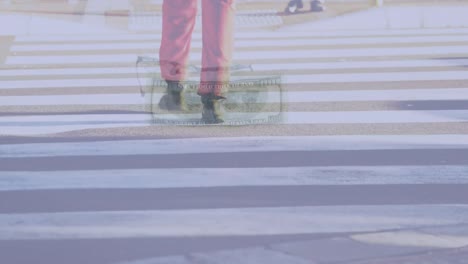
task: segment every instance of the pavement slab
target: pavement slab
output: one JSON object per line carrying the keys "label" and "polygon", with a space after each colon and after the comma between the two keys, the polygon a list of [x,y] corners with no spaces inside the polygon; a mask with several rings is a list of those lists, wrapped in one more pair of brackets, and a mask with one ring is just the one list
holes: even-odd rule
{"label": "pavement slab", "polygon": [[164,257],[145,259],[135,260],[116,263],[117,264],[194,264],[193,262],[188,260],[186,257],[182,256],[166,256],[168,257]]}
{"label": "pavement slab", "polygon": [[248,249],[244,249],[221,251],[213,253],[199,254],[193,254],[191,258],[194,264],[256,264],[260,263],[277,264],[315,264],[301,257],[291,255],[276,251],[263,248],[250,248]]}
{"label": "pavement slab", "polygon": [[318,263],[326,263],[348,261],[388,256],[408,255],[409,254],[419,253],[432,249],[428,247],[424,248],[411,247],[391,246],[361,243],[346,237],[336,237],[334,238],[286,243],[271,246],[272,249],[292,255],[299,256]]}
{"label": "pavement slab", "polygon": [[464,236],[435,235],[431,234],[423,233],[415,231],[398,231],[394,232],[385,232],[369,234],[355,235],[351,237],[358,241],[365,243],[385,245],[390,245],[414,247],[424,247],[447,248],[456,248],[466,246],[468,246],[468,237]]}
{"label": "pavement slab", "polygon": [[419,230],[419,231],[430,234],[439,235],[445,235],[464,236],[468,236],[468,225],[458,225],[454,226],[436,227],[427,228],[423,228]]}
{"label": "pavement slab", "polygon": [[354,262],[346,262],[349,264],[396,264],[394,263],[403,264],[468,264],[468,247],[466,247],[461,249],[441,251],[432,252],[428,252],[423,254],[401,257],[396,257],[381,259],[374,259],[362,261]]}

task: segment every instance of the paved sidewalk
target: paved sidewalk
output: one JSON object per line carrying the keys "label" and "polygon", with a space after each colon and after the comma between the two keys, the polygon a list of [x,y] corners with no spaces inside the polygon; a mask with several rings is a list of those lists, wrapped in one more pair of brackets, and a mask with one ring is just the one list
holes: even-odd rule
{"label": "paved sidewalk", "polygon": [[[237,22],[239,30],[259,30],[311,31],[348,30],[377,30],[420,28],[453,28],[468,27],[468,1],[452,1],[436,2],[428,0],[412,1],[386,0],[383,7],[375,7],[374,1],[360,0],[346,2],[335,0],[325,1],[326,11],[317,13],[307,12],[305,7],[299,14],[289,15],[283,12],[287,1],[277,1],[267,2],[260,0],[241,2],[237,4],[238,13]],[[13,27],[1,27],[0,35],[37,34],[78,34],[82,32],[92,34],[113,33],[129,31],[136,32],[160,32],[160,2],[148,3],[141,1],[134,1],[120,0],[110,2],[100,1],[88,3],[84,1],[54,2],[42,1],[34,5],[28,2],[21,2],[8,4],[0,3],[0,20],[1,24],[16,25]]]}
{"label": "paved sidewalk", "polygon": [[432,4],[427,3],[421,4],[388,4],[382,7],[375,7],[323,20],[308,23],[304,23],[283,27],[279,30],[292,31],[302,31],[306,30],[315,31],[346,30],[379,30],[429,28],[457,28],[468,27],[468,2],[455,2],[434,3]]}
{"label": "paved sidewalk", "polygon": [[[25,34],[66,34],[70,32],[79,33],[83,31],[88,31],[87,25],[94,25],[88,28],[91,33],[104,33],[104,27],[111,29],[109,30],[159,32],[160,25],[161,1],[129,1],[125,0],[111,1],[91,1],[66,1],[60,2],[40,1],[34,5],[29,2],[0,3],[0,13],[4,13],[0,18],[1,24],[15,24],[16,28],[4,28],[0,30],[0,34],[12,34],[13,31]],[[263,1],[239,1],[236,6],[238,11],[237,20],[238,28],[244,30],[261,28],[266,30],[276,29],[283,26],[294,25],[326,19],[369,8],[371,4],[367,1],[360,1],[347,3],[332,1],[326,4],[326,11],[317,13],[307,11],[308,5],[300,13],[292,15],[285,14],[284,11],[287,1]],[[54,27],[49,27],[44,24],[54,24]],[[69,27],[73,30],[65,29]]]}

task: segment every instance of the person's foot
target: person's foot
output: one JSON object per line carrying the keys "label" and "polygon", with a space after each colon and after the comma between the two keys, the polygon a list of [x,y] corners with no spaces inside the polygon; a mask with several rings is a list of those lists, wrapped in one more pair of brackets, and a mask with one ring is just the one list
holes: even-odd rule
{"label": "person's foot", "polygon": [[184,88],[183,84],[178,81],[166,81],[168,86],[167,85],[167,89],[166,93],[161,99],[159,103],[159,107],[162,109],[170,111],[185,111],[187,107],[186,108],[186,104],[184,94]]}
{"label": "person's foot", "polygon": [[286,8],[285,7],[285,12],[291,14],[296,13],[298,10],[303,8],[303,1],[301,0],[291,0],[288,4]]}
{"label": "person's foot", "polygon": [[224,110],[222,106],[222,101],[226,99],[225,97],[212,95],[213,94],[208,94],[210,95],[201,95],[201,100],[203,105],[202,116],[202,121],[206,124],[216,124],[223,123],[224,121]]}
{"label": "person's foot", "polygon": [[323,0],[312,0],[310,4],[310,10],[313,12],[321,12],[325,10],[325,7],[323,5]]}

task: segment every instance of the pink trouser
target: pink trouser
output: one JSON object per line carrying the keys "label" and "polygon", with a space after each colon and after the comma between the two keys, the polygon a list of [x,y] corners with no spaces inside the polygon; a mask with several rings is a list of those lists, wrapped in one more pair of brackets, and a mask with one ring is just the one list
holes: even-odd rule
{"label": "pink trouser", "polygon": [[[235,10],[234,4],[235,0],[202,0],[202,63],[201,82],[198,91],[199,95],[214,93],[212,94],[221,96],[224,90],[222,84],[226,84],[229,80],[229,67],[232,59],[233,41],[233,34]],[[166,80],[179,81],[183,81],[187,76],[187,68],[191,45],[191,39],[197,15],[197,4],[198,0],[163,0],[163,17],[162,40],[159,53],[162,77]]]}

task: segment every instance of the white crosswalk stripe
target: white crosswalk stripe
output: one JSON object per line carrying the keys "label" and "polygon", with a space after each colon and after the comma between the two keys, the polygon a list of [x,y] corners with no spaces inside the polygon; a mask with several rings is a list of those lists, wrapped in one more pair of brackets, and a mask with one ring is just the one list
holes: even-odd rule
{"label": "white crosswalk stripe", "polygon": [[[465,122],[468,117],[468,110],[443,110],[419,111],[399,111],[349,111],[343,112],[339,111],[329,112],[287,112],[281,113],[281,123],[285,125],[292,124],[392,124],[417,123],[450,123]],[[64,132],[72,130],[90,128],[122,127],[129,126],[147,126],[154,121],[148,114],[107,114],[103,115],[91,114],[83,115],[62,115],[44,116],[40,115],[22,116],[14,116],[0,117],[0,123],[3,127],[3,133],[13,135],[28,135],[52,133]],[[158,120],[166,120],[172,122],[172,124],[179,122],[183,125],[183,120],[187,120],[187,124],[191,124],[199,118],[199,114],[161,114],[157,116]],[[241,120],[251,118],[252,114],[240,113],[230,113],[225,116],[235,120]],[[252,116],[268,121],[268,117],[276,115],[274,112],[259,112]]]}
{"label": "white crosswalk stripe", "polygon": [[[254,79],[267,76],[281,76],[281,91],[260,92],[257,103],[270,107],[254,113],[254,117],[266,120],[281,106],[281,120],[259,124],[191,125],[152,124],[152,116],[144,111],[145,99],[140,94],[135,64],[140,49],[147,53],[158,48],[159,36],[146,34],[54,36],[17,36],[0,74],[0,242],[25,241],[32,243],[58,240],[64,243],[149,238],[198,239],[204,237],[238,237],[356,233],[462,224],[468,224],[468,73],[467,29],[422,29],[417,30],[306,32],[239,32],[234,61],[250,66],[252,71],[237,71],[235,78]],[[191,121],[200,119],[200,112],[183,114],[158,114],[158,119]],[[239,120],[251,118],[253,114],[240,111],[227,113],[228,118]],[[240,91],[229,103],[246,96],[248,92]],[[158,102],[164,94],[156,90],[152,100]],[[191,62],[196,64],[201,53],[193,52]],[[193,48],[200,49],[200,36],[196,35]],[[198,82],[198,76],[192,76],[191,81]]]}
{"label": "white crosswalk stripe", "polygon": [[[408,72],[386,73],[364,73],[342,74],[314,74],[292,75],[285,75],[281,77],[282,83],[286,85],[289,84],[314,83],[358,82],[399,81],[422,81],[445,80],[468,80],[468,76],[466,75],[466,71],[448,71],[446,72]],[[118,78],[114,79],[78,79],[56,80],[7,81],[0,81],[0,84],[7,89],[18,89],[53,88],[75,88],[80,86],[97,87],[119,87],[138,86],[139,84],[135,78]],[[197,81],[199,78],[194,78],[189,81]]]}
{"label": "white crosswalk stripe", "polygon": [[[432,36],[428,37],[404,37],[406,38],[396,37],[368,38],[345,38],[321,39],[307,38],[301,39],[300,46],[337,45],[343,46],[348,45],[384,44],[409,44],[438,43],[442,42],[463,43],[468,42],[468,37],[452,36]],[[11,51],[17,52],[26,51],[73,51],[78,50],[82,51],[97,50],[114,50],[137,49],[147,49],[156,50],[155,44],[150,42],[146,43],[136,42],[130,43],[114,43],[110,46],[109,43],[79,44],[30,44],[16,45],[12,47]],[[235,42],[236,48],[259,47],[280,47],[298,45],[298,41],[293,39],[286,39],[281,41],[261,40],[243,40]],[[192,48],[201,48],[202,44],[200,40],[192,43]]]}
{"label": "white crosswalk stripe", "polygon": [[193,169],[179,169],[175,168],[165,169],[134,169],[112,170],[51,171],[46,174],[42,172],[18,171],[5,173],[0,179],[0,191],[80,189],[121,189],[130,188],[134,189],[155,188],[190,188],[256,186],[269,186],[334,185],[374,185],[397,184],[468,184],[468,168],[464,166],[344,166],[335,168],[323,167],[293,167],[272,169],[268,168],[251,168]]}
{"label": "white crosswalk stripe", "polygon": [[[364,101],[391,101],[414,100],[468,100],[468,88],[445,88],[441,89],[416,89],[382,90],[364,90],[342,91],[317,91],[295,92],[291,91],[282,93],[282,101],[288,103],[296,103],[341,102]],[[37,105],[104,105],[137,105],[143,103],[144,101],[139,94],[127,93],[129,94],[105,94],[63,95],[23,96],[6,96],[0,97],[0,105],[7,106],[24,105],[22,106]],[[267,92],[263,97],[259,98],[259,102],[266,103],[280,103],[278,92]],[[164,93],[154,93],[154,99],[157,101],[165,94]],[[240,92],[240,96],[249,94]]]}
{"label": "white crosswalk stripe", "polygon": [[[0,157],[27,157],[78,156],[83,156],[114,155],[174,154],[195,153],[249,152],[292,151],[323,150],[355,150],[378,149],[425,149],[446,148],[449,144],[454,148],[468,148],[468,136],[464,135],[428,135],[400,135],[386,136],[375,135],[373,136],[311,136],[277,137],[248,138],[242,137],[238,138],[200,139],[175,139],[153,140],[121,140],[117,146],[114,142],[102,141],[71,143],[39,143],[15,145],[0,145]],[[55,152],[48,152],[51,147]]]}
{"label": "white crosswalk stripe", "polygon": [[[317,62],[305,63],[292,62],[290,63],[260,64],[251,64],[252,68],[256,71],[263,71],[282,70],[286,69],[293,70],[320,70],[343,69],[381,68],[410,68],[451,67],[464,67],[468,66],[468,59],[452,59],[450,60],[407,60],[397,61],[393,60],[385,61],[353,61],[325,62],[321,63]],[[113,67],[111,68],[68,68],[64,69],[60,68],[50,69],[38,69],[4,70],[0,71],[0,76],[15,76],[19,77],[26,76],[68,75],[89,75],[112,74],[135,74],[135,67]],[[159,72],[159,68],[151,67],[153,68],[148,68],[155,72]]]}
{"label": "white crosswalk stripe", "polygon": [[[267,50],[245,51],[236,52],[233,56],[235,60],[249,60],[254,57],[257,60],[274,60],[297,59],[339,58],[346,57],[353,58],[379,56],[385,57],[426,55],[427,56],[443,56],[463,54],[468,53],[468,47],[462,45],[458,46],[453,45],[442,48],[437,46],[429,47],[400,47],[370,48],[336,49],[319,49],[315,50],[307,49],[283,50],[281,53]],[[129,54],[95,55],[51,55],[47,56],[35,55],[24,55],[10,56],[5,63],[8,65],[21,65],[28,64],[33,65],[56,64],[60,65],[84,63],[133,63],[135,59],[135,53],[127,53]],[[191,61],[201,61],[201,52],[193,52],[190,56]]]}
{"label": "white crosswalk stripe", "polygon": [[[284,32],[267,31],[249,32],[237,31],[236,36],[241,39],[246,38],[254,39],[263,38],[277,38],[281,39],[296,38],[300,38],[309,36],[314,37],[358,37],[403,36],[438,35],[449,35],[453,34],[464,37],[464,34],[468,33],[468,29],[464,28],[429,29],[407,29],[403,30],[391,29],[383,31],[381,30],[351,30],[341,31],[337,30],[331,31],[313,31],[306,34],[302,31],[282,31]],[[18,43],[39,42],[58,42],[69,41],[73,42],[80,41],[108,41],[131,40],[156,40],[160,39],[160,35],[156,34],[127,34],[117,35],[113,34],[97,35],[89,35],[82,34],[78,35],[63,36],[57,35],[27,35],[15,37]],[[201,39],[201,34],[196,34],[192,37],[195,39]]]}
{"label": "white crosswalk stripe", "polygon": [[[234,209],[217,209],[170,211],[97,212],[67,213],[57,213],[53,215],[41,214],[16,215],[0,216],[0,239],[64,239],[140,237],[148,237],[157,236],[170,237],[238,235],[271,235],[300,233],[365,232],[387,229],[404,228],[437,225],[447,225],[461,223],[468,217],[468,206],[410,206],[366,207],[359,206],[326,208],[316,207]],[[348,213],[347,218],[337,219],[336,214]],[[19,227],[13,224],[18,221],[23,222]],[[366,224],[355,224],[360,221]],[[432,214],[436,211],[437,215]]]}

